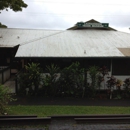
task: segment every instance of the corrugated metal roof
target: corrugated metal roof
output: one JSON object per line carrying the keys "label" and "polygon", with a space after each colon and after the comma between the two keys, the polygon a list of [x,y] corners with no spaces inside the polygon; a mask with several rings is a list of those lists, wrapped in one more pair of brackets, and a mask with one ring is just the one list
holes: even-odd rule
{"label": "corrugated metal roof", "polygon": [[130,34],[117,31],[103,30],[73,30],[59,31],[39,30],[33,30],[13,29],[4,29],[0,30],[0,36],[2,31],[3,32],[2,34],[3,38],[0,38],[0,45],[16,45],[20,44],[19,48],[16,54],[16,57],[123,57],[126,55],[117,48],[130,48]]}
{"label": "corrugated metal roof", "polygon": [[36,29],[18,29],[4,28],[0,28],[0,47],[13,47],[17,45],[20,45],[35,39],[40,39],[41,37],[45,37],[49,35],[55,34],[56,33],[61,31],[53,30],[45,30],[47,31],[43,30],[45,31],[38,29],[40,30]]}

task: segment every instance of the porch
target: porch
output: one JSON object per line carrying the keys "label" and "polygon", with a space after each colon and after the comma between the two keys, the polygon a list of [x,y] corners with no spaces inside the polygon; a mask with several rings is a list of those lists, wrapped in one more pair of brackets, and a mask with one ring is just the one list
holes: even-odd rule
{"label": "porch", "polygon": [[7,81],[3,84],[4,86],[9,88],[10,89],[10,93],[16,93],[15,84],[15,76],[14,75],[10,77],[8,81]]}

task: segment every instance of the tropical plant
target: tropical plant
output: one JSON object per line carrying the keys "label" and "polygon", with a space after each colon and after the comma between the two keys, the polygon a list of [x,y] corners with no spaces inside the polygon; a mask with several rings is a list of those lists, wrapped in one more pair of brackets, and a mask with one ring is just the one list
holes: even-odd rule
{"label": "tropical plant", "polygon": [[61,88],[61,92],[64,92],[64,95],[72,96],[76,95],[74,96],[79,96],[80,94],[80,92],[82,92],[82,96],[84,96],[84,90],[85,92],[84,83],[84,69],[80,67],[80,63],[79,62],[75,62],[73,63],[69,66],[64,68],[61,72],[60,82]]}
{"label": "tropical plant", "polygon": [[[26,71],[22,73],[18,76],[18,82],[20,85],[20,89],[22,90],[23,94],[26,92],[26,88],[27,89],[31,92],[35,94],[37,94],[39,85],[40,85],[41,77],[41,68],[40,68],[38,63],[35,63],[31,62],[33,63],[28,63],[28,65],[25,65],[25,69]],[[33,88],[34,86],[34,92],[33,90],[32,86]]]}
{"label": "tropical plant", "polygon": [[108,68],[105,66],[104,66],[99,69],[100,73],[103,75],[103,79],[105,75],[108,75]]}
{"label": "tropical plant", "polygon": [[101,67],[99,70],[100,74],[102,74],[102,81],[104,81],[104,89],[105,87],[105,76],[110,74],[107,72],[109,71],[107,67],[105,66]]}
{"label": "tropical plant", "polygon": [[116,86],[116,82],[117,84],[116,79],[114,76],[110,76],[112,77],[106,77],[108,78],[107,82],[107,86],[110,90],[110,98],[111,100],[112,96],[114,86]]}
{"label": "tropical plant", "polygon": [[57,65],[53,64],[46,66],[46,70],[47,72],[44,77],[43,80],[43,85],[45,92],[46,95],[50,94],[48,95],[52,96],[56,96],[55,95],[57,91],[59,78],[58,74],[60,70],[60,69]]}
{"label": "tropical plant", "polygon": [[130,78],[126,78],[124,81],[124,85],[123,83],[124,89],[124,96],[125,98],[129,98],[130,96]]}
{"label": "tropical plant", "polygon": [[99,68],[96,66],[91,66],[88,68],[89,75],[90,75],[91,82],[91,86],[94,90],[97,86],[98,78],[99,74],[98,76],[99,72]]}
{"label": "tropical plant", "polygon": [[130,86],[130,78],[126,78],[124,81],[124,85],[125,89],[128,89]]}
{"label": "tropical plant", "polygon": [[6,87],[2,85],[0,85],[0,114],[3,114],[7,112],[8,107],[8,103],[14,100],[11,95],[10,93],[9,95],[10,91],[9,88]]}
{"label": "tropical plant", "polygon": [[32,88],[31,87],[29,78],[27,73],[22,73],[24,72],[20,73],[21,74],[17,75],[17,80],[19,88],[18,89],[18,94],[21,95],[25,95],[26,93],[26,88],[30,88],[31,91]]}
{"label": "tropical plant", "polygon": [[97,84],[98,86],[99,74],[99,68],[96,66],[91,66],[88,68],[89,78],[91,82],[90,85],[89,85],[92,93],[91,96],[94,97],[96,93],[96,88],[98,87]]}
{"label": "tropical plant", "polygon": [[41,68],[40,68],[38,63],[33,63],[32,61],[31,65],[29,62],[28,65],[25,65],[25,69],[27,70],[27,74],[29,79],[29,83],[31,87],[32,86],[34,85],[35,89],[34,87],[35,95],[38,91],[38,88],[40,84],[41,78]]}
{"label": "tropical plant", "polygon": [[100,91],[101,83],[101,82],[105,81],[104,80],[103,76],[100,74],[100,71],[97,76],[97,86],[99,89]]}
{"label": "tropical plant", "polygon": [[117,78],[116,85],[117,89],[121,90],[120,89],[122,88],[119,87],[121,87],[123,83],[122,80],[118,79]]}
{"label": "tropical plant", "polygon": [[109,77],[106,78],[108,78],[107,82],[107,86],[110,90],[112,88],[116,85],[117,81],[116,83],[116,78],[113,76]]}

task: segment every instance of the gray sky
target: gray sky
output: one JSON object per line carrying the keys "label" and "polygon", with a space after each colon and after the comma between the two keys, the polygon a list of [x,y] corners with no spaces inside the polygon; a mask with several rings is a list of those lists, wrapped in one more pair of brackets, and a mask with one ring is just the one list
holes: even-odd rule
{"label": "gray sky", "polygon": [[94,19],[102,23],[109,23],[110,27],[112,27],[120,31],[126,32],[130,32],[129,27],[130,29],[130,0],[78,0],[24,0],[28,5],[28,7],[21,12],[14,12],[10,10],[8,11],[2,11],[0,15],[0,22],[6,25],[10,28],[20,28],[39,29],[43,29],[60,30],[64,30],[68,28],[73,26],[76,23],[82,21],[84,22],[90,20],[90,19]]}

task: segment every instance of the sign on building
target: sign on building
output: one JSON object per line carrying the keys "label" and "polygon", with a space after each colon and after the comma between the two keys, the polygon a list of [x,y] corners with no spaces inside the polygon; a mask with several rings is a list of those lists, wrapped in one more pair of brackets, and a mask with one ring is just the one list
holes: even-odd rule
{"label": "sign on building", "polygon": [[75,25],[78,27],[84,27],[97,28],[105,28],[109,27],[109,24],[107,23],[89,23],[79,22]]}

